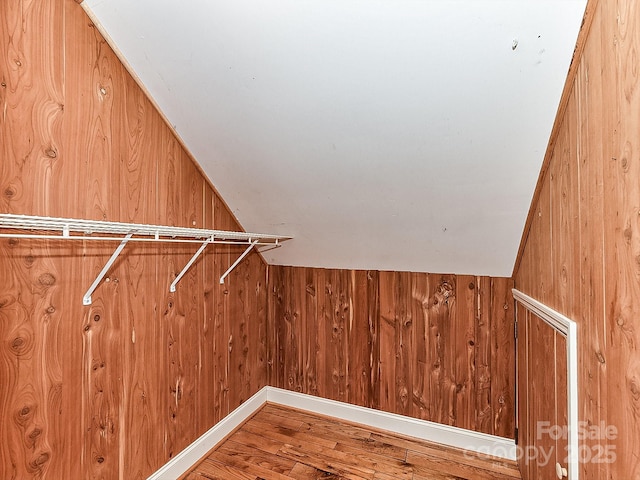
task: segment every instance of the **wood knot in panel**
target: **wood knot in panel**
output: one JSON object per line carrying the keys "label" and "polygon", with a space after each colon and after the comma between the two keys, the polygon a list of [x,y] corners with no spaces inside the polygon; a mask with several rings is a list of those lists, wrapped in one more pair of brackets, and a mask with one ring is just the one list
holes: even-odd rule
{"label": "wood knot in panel", "polygon": [[0,296],[0,309],[1,309],[10,305],[14,303],[15,301],[15,297],[7,294],[4,294]]}
{"label": "wood knot in panel", "polygon": [[29,422],[33,416],[34,410],[32,406],[28,405],[25,405],[15,413],[15,420],[17,424],[21,426],[25,426]]}
{"label": "wood knot in panel", "polygon": [[635,376],[634,376],[628,380],[628,386],[634,406],[634,409],[636,414],[640,413],[640,388],[639,379]]}
{"label": "wood knot in panel", "polygon": [[626,157],[623,157],[621,161],[621,167],[624,172],[627,173],[629,169],[628,160]]}
{"label": "wood knot in panel", "polygon": [[449,297],[454,295],[454,289],[451,283],[447,281],[443,281],[439,286],[438,284],[438,293],[444,297],[445,298],[449,298]]}
{"label": "wood knot in panel", "polygon": [[17,195],[17,189],[14,185],[10,185],[5,188],[3,193],[6,198],[11,200],[12,199]]}
{"label": "wood knot in panel", "polygon": [[92,364],[92,370],[95,371],[105,368],[105,362],[103,361],[94,361]]}
{"label": "wood knot in panel", "polygon": [[22,332],[13,338],[10,343],[10,349],[12,353],[16,356],[20,357],[25,355],[31,351],[32,347],[32,340],[27,332]]}
{"label": "wood knot in panel", "polygon": [[28,446],[28,447],[32,449],[35,448],[37,442],[42,433],[42,429],[35,427],[27,436],[26,442]]}
{"label": "wood knot in panel", "polygon": [[51,286],[55,284],[56,282],[56,277],[52,274],[47,272],[42,274],[38,277],[38,283],[42,285],[43,286]]}
{"label": "wood knot in panel", "polygon": [[47,452],[43,452],[29,462],[29,469],[30,473],[35,473],[43,470],[43,467],[46,465],[50,458],[50,454]]}

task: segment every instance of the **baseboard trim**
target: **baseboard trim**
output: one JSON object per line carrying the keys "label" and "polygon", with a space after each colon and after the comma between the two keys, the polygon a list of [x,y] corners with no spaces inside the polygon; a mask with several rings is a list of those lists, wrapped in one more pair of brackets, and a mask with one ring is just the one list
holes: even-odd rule
{"label": "baseboard trim", "polygon": [[410,436],[423,440],[460,448],[509,460],[516,460],[516,446],[514,440],[436,423],[405,416],[294,392],[272,387],[267,387],[267,401],[273,403],[309,411],[315,413],[330,416],[351,422],[359,423],[398,434]]}
{"label": "baseboard trim", "polygon": [[267,402],[334,417],[346,421],[364,424],[376,428],[399,434],[510,460],[516,460],[516,446],[513,440],[404,416],[317,397],[272,387],[264,387],[257,393],[209,430],[148,478],[148,480],[174,480],[184,474],[201,458],[218,443],[224,439],[263,406]]}
{"label": "baseboard trim", "polygon": [[257,411],[267,402],[267,386],[259,391],[206,432],[178,454],[166,464],[148,478],[147,480],[175,480],[185,473],[209,451],[241,425]]}

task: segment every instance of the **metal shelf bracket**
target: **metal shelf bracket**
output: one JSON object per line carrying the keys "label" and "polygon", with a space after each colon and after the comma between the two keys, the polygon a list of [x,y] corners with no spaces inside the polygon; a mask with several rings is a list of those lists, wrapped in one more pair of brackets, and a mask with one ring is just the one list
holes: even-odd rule
{"label": "metal shelf bracket", "polygon": [[169,287],[169,292],[175,292],[177,284],[188,270],[202,253],[208,244],[214,242],[213,235],[210,239],[203,243],[182,270],[176,277]]}
{"label": "metal shelf bracket", "polygon": [[91,305],[92,301],[91,296],[94,291],[102,280],[108,271],[133,235],[133,231],[124,238],[116,249],[100,272],[83,297],[83,305]]}
{"label": "metal shelf bracket", "polygon": [[220,278],[219,284],[224,284],[225,279],[233,270],[250,252],[258,243],[258,240],[252,241],[250,239],[250,245],[227,270]]}

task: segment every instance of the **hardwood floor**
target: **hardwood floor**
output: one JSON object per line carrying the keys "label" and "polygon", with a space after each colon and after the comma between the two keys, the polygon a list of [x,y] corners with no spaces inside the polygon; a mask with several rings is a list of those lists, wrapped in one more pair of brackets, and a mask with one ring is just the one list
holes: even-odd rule
{"label": "hardwood floor", "polygon": [[238,430],[213,450],[190,472],[183,476],[183,480],[223,479],[228,480],[325,480],[329,479],[374,480],[439,480],[452,479],[487,480],[492,479],[503,480],[522,479],[515,463],[493,458],[480,457],[475,454],[333,419],[271,404],[267,404]]}

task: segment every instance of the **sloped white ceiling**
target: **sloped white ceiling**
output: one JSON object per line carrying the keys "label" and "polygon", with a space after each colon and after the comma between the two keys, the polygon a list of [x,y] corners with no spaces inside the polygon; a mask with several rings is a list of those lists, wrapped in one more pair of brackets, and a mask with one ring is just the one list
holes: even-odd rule
{"label": "sloped white ceiling", "polygon": [[326,267],[440,272],[510,276],[587,0],[422,0],[227,0],[85,0],[83,5],[120,50],[246,230],[293,235],[295,239],[263,255],[270,263]]}

